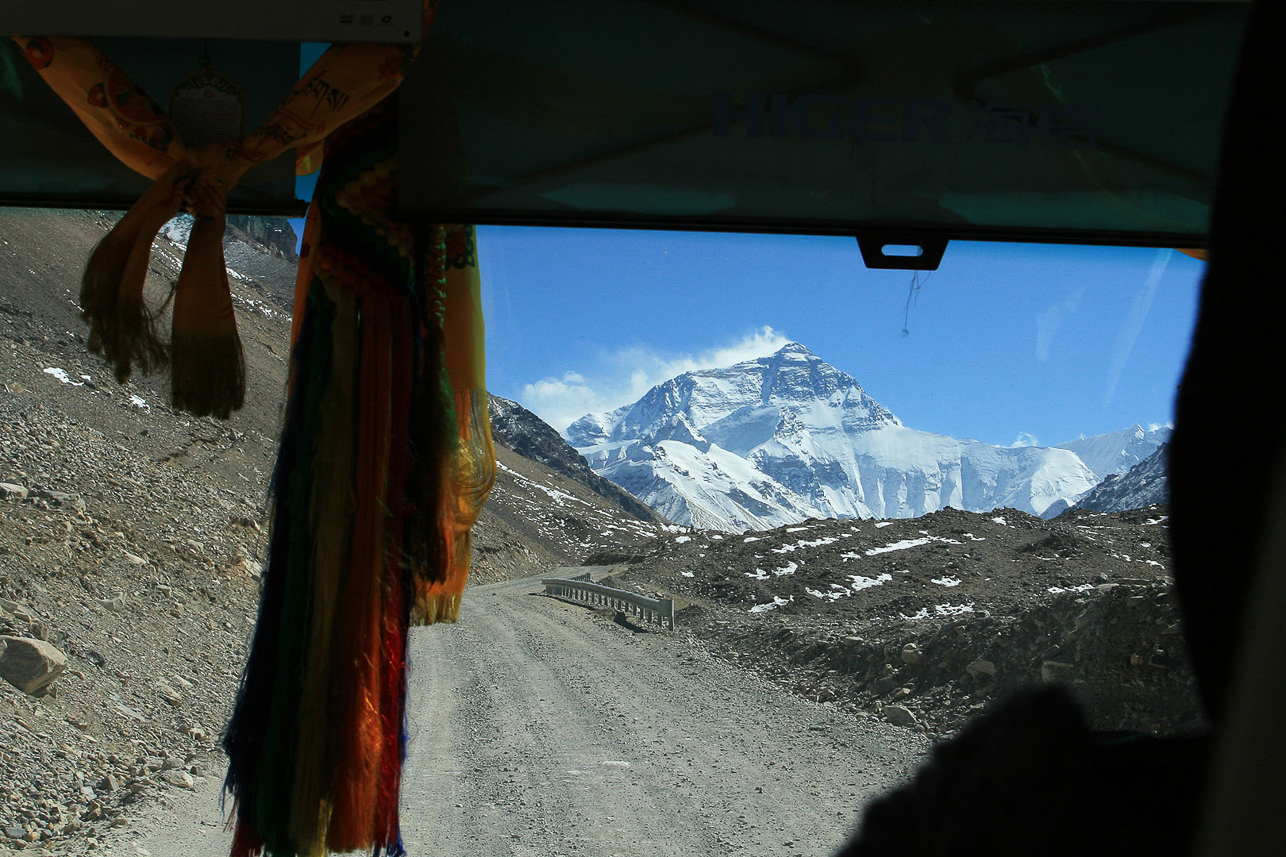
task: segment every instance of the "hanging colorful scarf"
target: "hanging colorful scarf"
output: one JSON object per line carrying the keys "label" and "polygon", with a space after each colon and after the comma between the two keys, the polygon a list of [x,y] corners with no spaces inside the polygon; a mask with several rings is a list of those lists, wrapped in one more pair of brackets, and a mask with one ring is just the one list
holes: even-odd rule
{"label": "hanging colorful scarf", "polygon": [[495,474],[486,404],[478,271],[472,226],[416,226],[396,217],[396,106],[387,101],[327,138],[324,164],[307,222],[299,278],[287,421],[274,480],[274,525],[265,588],[249,664],[224,743],[230,758],[227,787],[236,798],[237,828],[233,857],[265,849],[270,855],[308,855],[367,848],[401,854],[397,809],[405,737],[405,653],[409,625],[456,620],[469,563],[469,533]]}
{"label": "hanging colorful scarf", "polygon": [[[478,265],[472,226],[415,224],[396,217],[396,112],[392,100],[382,100],[401,80],[403,49],[376,45],[335,46],[319,60],[264,126],[241,142],[186,151],[163,114],[87,41],[16,37],[28,56],[103,143],[128,164],[157,181],[93,252],[82,299],[94,346],[115,363],[119,377],[171,363],[174,400],[193,410],[223,415],[239,405],[244,383],[231,311],[220,245],[226,192],[247,167],[294,145],[304,169],[320,161],[324,167],[307,220],[296,293],[287,417],[273,480],[273,525],[258,621],[233,716],[223,738],[230,760],[225,788],[235,797],[234,854],[308,855],[372,848],[375,854],[402,854],[397,805],[405,746],[406,654],[409,626],[456,620],[470,562],[470,532],[496,474],[486,404]],[[197,216],[176,294],[173,341],[168,347],[153,330],[156,317],[142,302],[142,280],[155,231],[185,203]]]}

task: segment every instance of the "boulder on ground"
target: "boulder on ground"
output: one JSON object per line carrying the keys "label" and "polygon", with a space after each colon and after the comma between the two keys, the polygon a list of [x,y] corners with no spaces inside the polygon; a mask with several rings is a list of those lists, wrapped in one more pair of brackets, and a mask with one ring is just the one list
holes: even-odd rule
{"label": "boulder on ground", "polygon": [[48,686],[67,668],[68,662],[66,655],[46,641],[10,636],[0,636],[0,677],[14,685],[27,694],[34,696],[42,695]]}
{"label": "boulder on ground", "polygon": [[889,705],[884,707],[883,713],[887,721],[895,725],[907,727],[914,727],[919,723],[914,714],[906,707],[902,705]]}

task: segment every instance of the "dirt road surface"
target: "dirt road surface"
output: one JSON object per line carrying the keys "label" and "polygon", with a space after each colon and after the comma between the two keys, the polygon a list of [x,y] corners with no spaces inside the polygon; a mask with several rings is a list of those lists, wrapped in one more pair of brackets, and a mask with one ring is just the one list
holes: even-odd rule
{"label": "dirt road surface", "polygon": [[[621,626],[585,608],[541,596],[538,577],[471,588],[458,625],[419,629],[412,634],[411,737],[403,797],[404,838],[410,854],[465,855],[656,857],[740,853],[756,855],[829,855],[851,834],[863,803],[905,776],[928,748],[921,735],[791,696],[669,634]],[[217,775],[161,816],[141,822],[132,834],[104,845],[107,853],[169,857],[226,853],[230,838],[223,830],[217,806]]]}

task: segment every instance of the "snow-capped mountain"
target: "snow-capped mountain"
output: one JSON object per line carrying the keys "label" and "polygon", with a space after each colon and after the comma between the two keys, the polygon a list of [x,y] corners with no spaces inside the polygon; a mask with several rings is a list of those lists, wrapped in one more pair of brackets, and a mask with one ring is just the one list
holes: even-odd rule
{"label": "snow-capped mountain", "polygon": [[1151,455],[1122,474],[1110,475],[1088,493],[1077,501],[1075,508],[1104,512],[1116,512],[1146,507],[1151,505],[1168,503],[1168,441],[1155,450]]}
{"label": "snow-capped mountain", "polygon": [[1099,481],[1113,475],[1122,475],[1154,453],[1173,434],[1170,426],[1160,426],[1147,429],[1137,424],[1129,428],[1057,444],[1058,448],[1068,449],[1076,453],[1096,476]]}
{"label": "snow-capped mountain", "polygon": [[1072,501],[1099,481],[1072,450],[1040,447],[1003,448],[909,428],[862,389],[855,379],[821,360],[801,344],[789,343],[773,355],[725,368],[686,373],[653,388],[637,402],[609,413],[586,415],[567,428],[566,436],[597,472],[622,486],[676,523],[732,531],[769,528],[812,518],[849,517],[913,517],[950,506],[978,512],[1010,506],[1036,515],[1058,500]]}

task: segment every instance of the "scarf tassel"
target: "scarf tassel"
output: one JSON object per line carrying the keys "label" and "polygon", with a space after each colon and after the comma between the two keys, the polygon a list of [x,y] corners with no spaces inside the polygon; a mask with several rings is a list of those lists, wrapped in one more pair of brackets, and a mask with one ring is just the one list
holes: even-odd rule
{"label": "scarf tassel", "polygon": [[171,391],[173,407],[198,416],[212,415],[224,420],[243,406],[246,386],[244,351],[238,332],[223,252],[223,238],[225,227],[223,192],[210,183],[197,181],[189,191],[195,218],[175,294],[171,351]]}
{"label": "scarf tassel", "polygon": [[[127,382],[136,367],[146,375],[170,368],[172,406],[197,416],[212,415],[224,420],[243,406],[246,387],[245,355],[237,327],[222,246],[225,224],[225,191],[216,183],[199,178],[197,166],[182,161],[169,169],[128,211],[95,248],[84,273],[80,298],[83,316],[90,326],[89,349],[107,358],[119,383]],[[144,291],[153,241],[162,226],[176,215],[186,199],[195,216],[183,265],[173,295],[172,339],[167,344],[158,329],[165,306],[153,311],[146,303]]]}
{"label": "scarf tassel", "polygon": [[118,382],[123,383],[129,379],[135,366],[145,373],[163,370],[168,362],[168,348],[156,330],[160,313],[149,310],[144,299],[144,289],[152,243],[162,226],[178,213],[182,200],[180,181],[187,171],[186,165],[176,164],[139,199],[94,249],[83,276],[80,300],[83,317],[90,326],[88,349],[104,356],[113,367]]}

